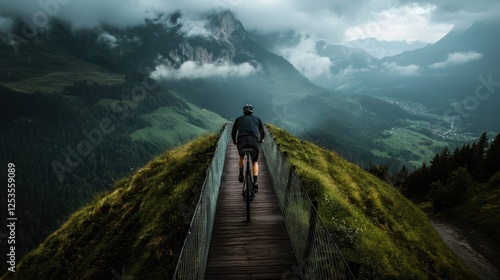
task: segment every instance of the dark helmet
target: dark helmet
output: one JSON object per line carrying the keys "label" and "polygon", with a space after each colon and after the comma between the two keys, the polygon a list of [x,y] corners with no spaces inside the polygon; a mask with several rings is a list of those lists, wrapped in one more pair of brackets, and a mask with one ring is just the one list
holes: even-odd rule
{"label": "dark helmet", "polygon": [[253,109],[254,109],[253,105],[249,104],[247,104],[243,107],[243,111],[245,114],[249,114],[253,113]]}

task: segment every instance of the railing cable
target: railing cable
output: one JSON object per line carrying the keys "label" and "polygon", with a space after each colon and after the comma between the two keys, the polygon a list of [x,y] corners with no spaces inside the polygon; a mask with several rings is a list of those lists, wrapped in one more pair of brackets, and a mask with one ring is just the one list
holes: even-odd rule
{"label": "railing cable", "polygon": [[317,211],[318,204],[310,199],[293,167],[288,161],[268,129],[266,127],[266,139],[261,146],[264,153],[275,192],[282,211],[298,264],[302,273],[302,279],[328,280],[337,279],[356,279],[350,267],[357,267],[354,263],[347,263],[337,245]]}
{"label": "railing cable", "polygon": [[204,184],[203,184],[198,202],[189,226],[188,232],[181,251],[172,280],[184,280],[203,279],[205,271],[210,244],[217,202],[221,181],[222,172],[224,167],[225,157],[228,141],[229,143],[230,132],[229,125],[226,124],[222,131],[211,163],[206,173]]}

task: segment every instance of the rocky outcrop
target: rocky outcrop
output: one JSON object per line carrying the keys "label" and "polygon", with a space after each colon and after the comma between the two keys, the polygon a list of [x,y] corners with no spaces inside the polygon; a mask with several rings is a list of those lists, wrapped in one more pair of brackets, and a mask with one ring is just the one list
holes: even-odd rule
{"label": "rocky outcrop", "polygon": [[216,15],[210,20],[208,28],[212,33],[214,37],[217,41],[225,41],[233,43],[233,41],[241,41],[247,38],[248,35],[241,22],[235,18],[233,14],[229,11],[225,11]]}
{"label": "rocky outcrop", "polygon": [[226,11],[217,14],[211,17],[208,22],[206,28],[211,33],[211,37],[200,39],[187,39],[183,42],[179,43],[177,48],[169,52],[169,58],[173,64],[179,66],[186,61],[193,61],[200,64],[213,63],[219,61],[227,61],[232,62],[234,57],[239,53],[245,52],[242,42],[249,36],[240,21],[236,19],[230,11]]}

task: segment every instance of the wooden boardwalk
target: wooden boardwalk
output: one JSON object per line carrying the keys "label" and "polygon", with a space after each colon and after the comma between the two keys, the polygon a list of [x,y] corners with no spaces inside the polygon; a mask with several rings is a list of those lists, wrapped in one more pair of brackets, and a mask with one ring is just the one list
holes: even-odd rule
{"label": "wooden boardwalk", "polygon": [[243,184],[238,182],[237,150],[235,145],[229,142],[226,154],[226,158],[217,206],[215,219],[206,270],[205,279],[284,279],[283,276],[293,276],[293,267],[296,261],[279,205],[273,189],[262,151],[259,158],[259,190],[251,204],[251,221],[246,223],[246,208],[241,193]]}

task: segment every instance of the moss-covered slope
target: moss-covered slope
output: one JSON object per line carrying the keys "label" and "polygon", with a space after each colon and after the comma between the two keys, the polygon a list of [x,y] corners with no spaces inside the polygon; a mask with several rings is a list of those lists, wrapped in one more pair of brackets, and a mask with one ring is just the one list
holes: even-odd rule
{"label": "moss-covered slope", "polygon": [[[113,190],[95,199],[92,203],[73,214],[63,226],[52,234],[37,248],[22,259],[15,273],[7,273],[2,279],[170,279],[185,237],[184,223],[189,220],[187,209],[196,207],[195,192],[202,186],[206,171],[213,156],[218,138],[216,135],[207,135],[199,138],[185,145],[165,153],[150,162],[131,176],[116,183]],[[49,202],[45,207],[51,207]]]}
{"label": "moss-covered slope", "polygon": [[476,278],[457,256],[450,251],[432,227],[424,213],[402,195],[399,191],[330,151],[321,148],[309,142],[298,139],[278,128],[270,126],[270,130],[283,150],[287,152],[289,161],[293,164],[304,186],[311,197],[319,202],[319,212],[347,260],[353,261],[361,264],[361,279],[472,279]]}
{"label": "moss-covered slope", "polygon": [[[52,234],[36,249],[23,258],[17,268],[17,272],[4,275],[4,279],[169,279],[172,275],[185,235],[184,223],[189,220],[189,208],[195,209],[196,190],[201,187],[218,139],[217,135],[206,135],[158,157],[129,177],[117,182],[113,190],[96,198],[92,203],[73,214],[63,226]],[[347,260],[361,263],[361,279],[474,279],[475,277],[445,245],[429,223],[425,215],[395,189],[332,152],[320,148],[309,142],[300,140],[277,128],[271,127],[272,132],[296,169],[309,194],[319,202],[320,213]]]}

